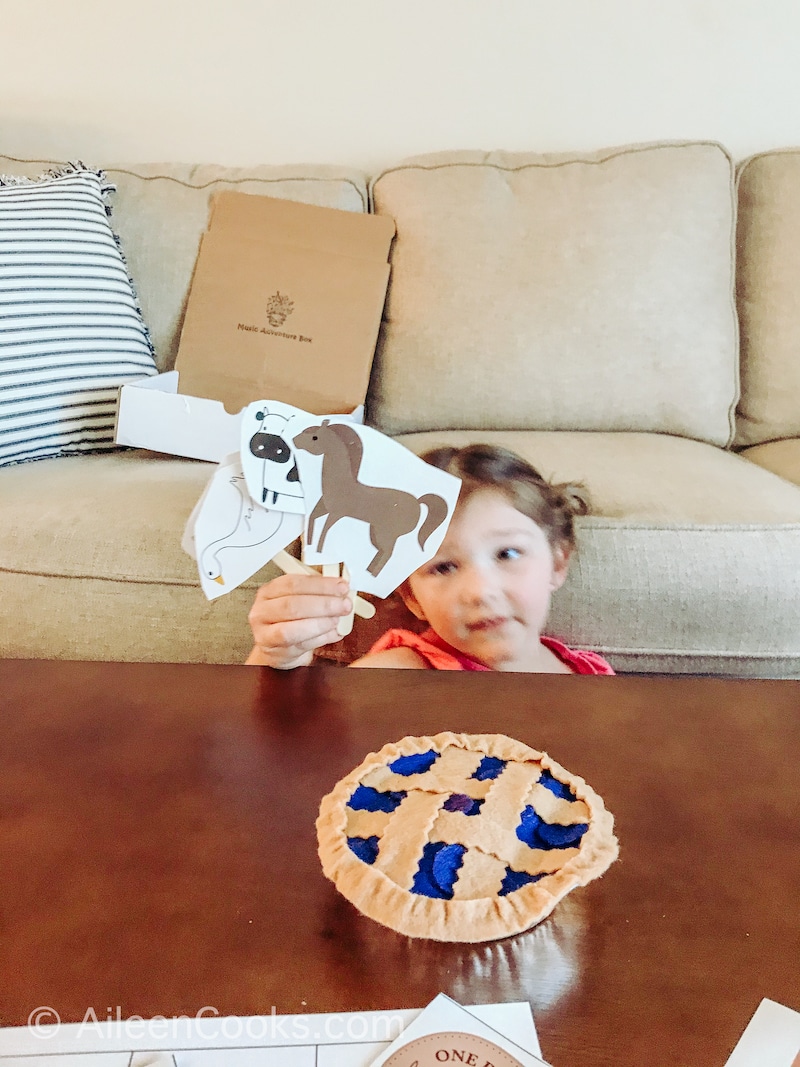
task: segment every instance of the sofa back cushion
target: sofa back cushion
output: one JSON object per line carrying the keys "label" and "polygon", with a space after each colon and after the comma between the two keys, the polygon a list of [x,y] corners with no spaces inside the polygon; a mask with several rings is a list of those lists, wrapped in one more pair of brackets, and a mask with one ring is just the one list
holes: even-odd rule
{"label": "sofa back cushion", "polygon": [[415,158],[381,173],[371,185],[374,210],[397,220],[389,295],[371,383],[367,418],[386,433],[462,428],[665,432],[723,445],[730,443],[738,386],[738,336],[733,294],[734,195],[732,161],[724,149],[713,142],[638,146],[579,156],[462,152]]}
{"label": "sofa back cushion", "polygon": [[740,166],[738,178],[738,274],[737,283],[742,345],[741,394],[737,416],[736,445],[749,446],[776,439],[800,436],[800,239],[800,149],[769,152],[751,157]]}
{"label": "sofa back cushion", "polygon": [[[201,237],[207,226],[212,198],[219,190],[230,189],[360,212],[368,210],[366,178],[362,173],[340,167],[320,165],[225,167],[216,165],[160,164],[112,165],[103,160],[90,162],[102,166],[107,181],[117,189],[110,197],[113,227],[118,237],[154,347],[159,371],[172,369],[176,357],[185,307]],[[50,167],[61,166],[64,161],[24,161],[0,155],[0,174],[34,177]]]}
{"label": "sofa back cushion", "polygon": [[113,217],[139,294],[140,303],[154,343],[160,369],[171,369],[176,358],[183,318],[201,237],[207,226],[211,201],[216,192],[227,189],[359,212],[367,211],[366,176],[333,166],[257,166],[245,168],[229,168],[213,165],[139,165],[105,168],[108,179],[116,186]]}

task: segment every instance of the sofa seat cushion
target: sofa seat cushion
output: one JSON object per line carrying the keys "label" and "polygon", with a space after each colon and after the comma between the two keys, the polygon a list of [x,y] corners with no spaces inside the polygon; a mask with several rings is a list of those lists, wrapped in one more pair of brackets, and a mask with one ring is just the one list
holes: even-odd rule
{"label": "sofa seat cushion", "polygon": [[752,462],[799,486],[800,486],[800,437],[789,439],[773,441],[743,450],[740,455]]}
{"label": "sofa seat cushion", "polygon": [[372,183],[373,210],[394,217],[398,229],[391,256],[392,275],[368,404],[369,420],[391,434],[439,429],[492,429],[662,432],[725,445],[731,440],[738,389],[738,337],[733,295],[734,194],[732,162],[723,148],[709,142],[616,149],[579,157],[502,153],[455,152],[409,160],[382,173]]}
{"label": "sofa seat cushion", "polygon": [[[195,562],[181,550],[180,540],[187,519],[214,468],[209,464],[132,450],[122,452],[42,461],[0,471],[3,518],[0,534],[0,592],[5,616],[18,622],[0,633],[0,657],[242,662],[250,649],[247,615],[259,578],[209,604],[201,590]],[[265,568],[261,581],[279,572]]]}
{"label": "sofa seat cushion", "polygon": [[800,302],[800,149],[789,149],[756,155],[740,164],[738,179],[738,219],[737,292],[741,332],[741,395],[737,415],[736,445],[743,447],[800,435]]}
{"label": "sofa seat cushion", "polygon": [[[800,488],[748,460],[700,443],[664,435],[567,433],[455,432],[408,435],[400,439],[418,452],[443,442],[493,441],[522,453],[550,478],[584,481],[594,501],[593,514],[578,523],[579,546],[567,582],[554,599],[550,631],[573,645],[601,650],[618,670],[719,673],[770,676],[800,675]],[[179,547],[184,525],[213,470],[213,465],[132,450],[114,454],[47,460],[1,471],[4,523],[0,532],[0,589],[5,615],[18,621],[0,631],[0,656],[192,662],[243,662],[251,646],[247,615],[257,585],[278,573],[270,564],[239,589],[210,603],[201,592],[195,562]],[[357,620],[352,637],[335,651],[337,658],[353,659],[391,623],[402,622],[402,606],[387,600],[377,621]]]}
{"label": "sofa seat cushion", "polygon": [[496,442],[525,456],[547,477],[560,481],[583,481],[593,501],[592,515],[578,521],[578,550],[566,582],[553,600],[550,631],[571,645],[596,649],[619,670],[711,673],[766,676],[800,675],[800,488],[734,454],[698,442],[663,435],[563,433],[449,432],[402,435],[401,441],[418,452],[442,443]]}

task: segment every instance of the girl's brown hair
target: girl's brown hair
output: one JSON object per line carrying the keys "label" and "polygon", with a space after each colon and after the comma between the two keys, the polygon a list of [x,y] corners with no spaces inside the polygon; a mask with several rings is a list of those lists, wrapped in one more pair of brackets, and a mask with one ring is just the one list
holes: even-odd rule
{"label": "girl's brown hair", "polygon": [[528,462],[510,450],[490,444],[475,444],[463,447],[442,446],[423,453],[421,459],[460,478],[462,483],[458,502],[463,502],[473,493],[482,489],[494,489],[503,493],[514,508],[534,521],[547,535],[551,548],[561,548],[570,553],[575,547],[574,517],[589,513],[588,496],[583,486],[569,483],[555,484],[548,481]]}

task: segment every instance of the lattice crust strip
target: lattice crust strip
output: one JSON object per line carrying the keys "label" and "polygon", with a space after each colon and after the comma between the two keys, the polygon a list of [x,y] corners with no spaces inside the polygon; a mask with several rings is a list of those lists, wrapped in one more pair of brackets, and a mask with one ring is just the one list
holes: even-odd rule
{"label": "lattice crust strip", "polygon": [[323,799],[317,824],[319,852],[325,874],[364,914],[406,935],[448,941],[487,941],[519,932],[544,919],[567,892],[603,874],[619,853],[612,818],[599,796],[580,778],[571,774],[548,756],[503,735],[469,735],[444,733],[431,737],[407,737],[370,755]]}

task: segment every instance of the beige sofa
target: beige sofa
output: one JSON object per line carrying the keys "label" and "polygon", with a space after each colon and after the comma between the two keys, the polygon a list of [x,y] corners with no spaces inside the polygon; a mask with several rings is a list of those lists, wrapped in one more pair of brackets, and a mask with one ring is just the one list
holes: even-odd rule
{"label": "beige sofa", "polygon": [[[195,255],[214,191],[229,188],[392,216],[397,222],[390,285],[368,398],[368,421],[418,450],[440,441],[492,440],[516,448],[550,477],[583,480],[593,497],[593,514],[580,523],[578,556],[554,604],[550,631],[575,645],[599,649],[619,670],[785,677],[800,676],[800,171],[800,149],[761,154],[736,167],[723,147],[712,143],[668,143],[566,157],[496,153],[449,153],[403,162],[374,177],[331,167],[104,166],[116,188],[113,217],[162,370],[174,361]],[[14,657],[241,662],[249,649],[247,607],[269,568],[229,595],[209,604],[199,588],[194,562],[179,547],[183,526],[212,469],[208,464],[135,449],[22,463],[0,469],[0,655]],[[0,173],[36,175],[48,164],[0,157]],[[370,638],[362,623],[349,649]]]}

